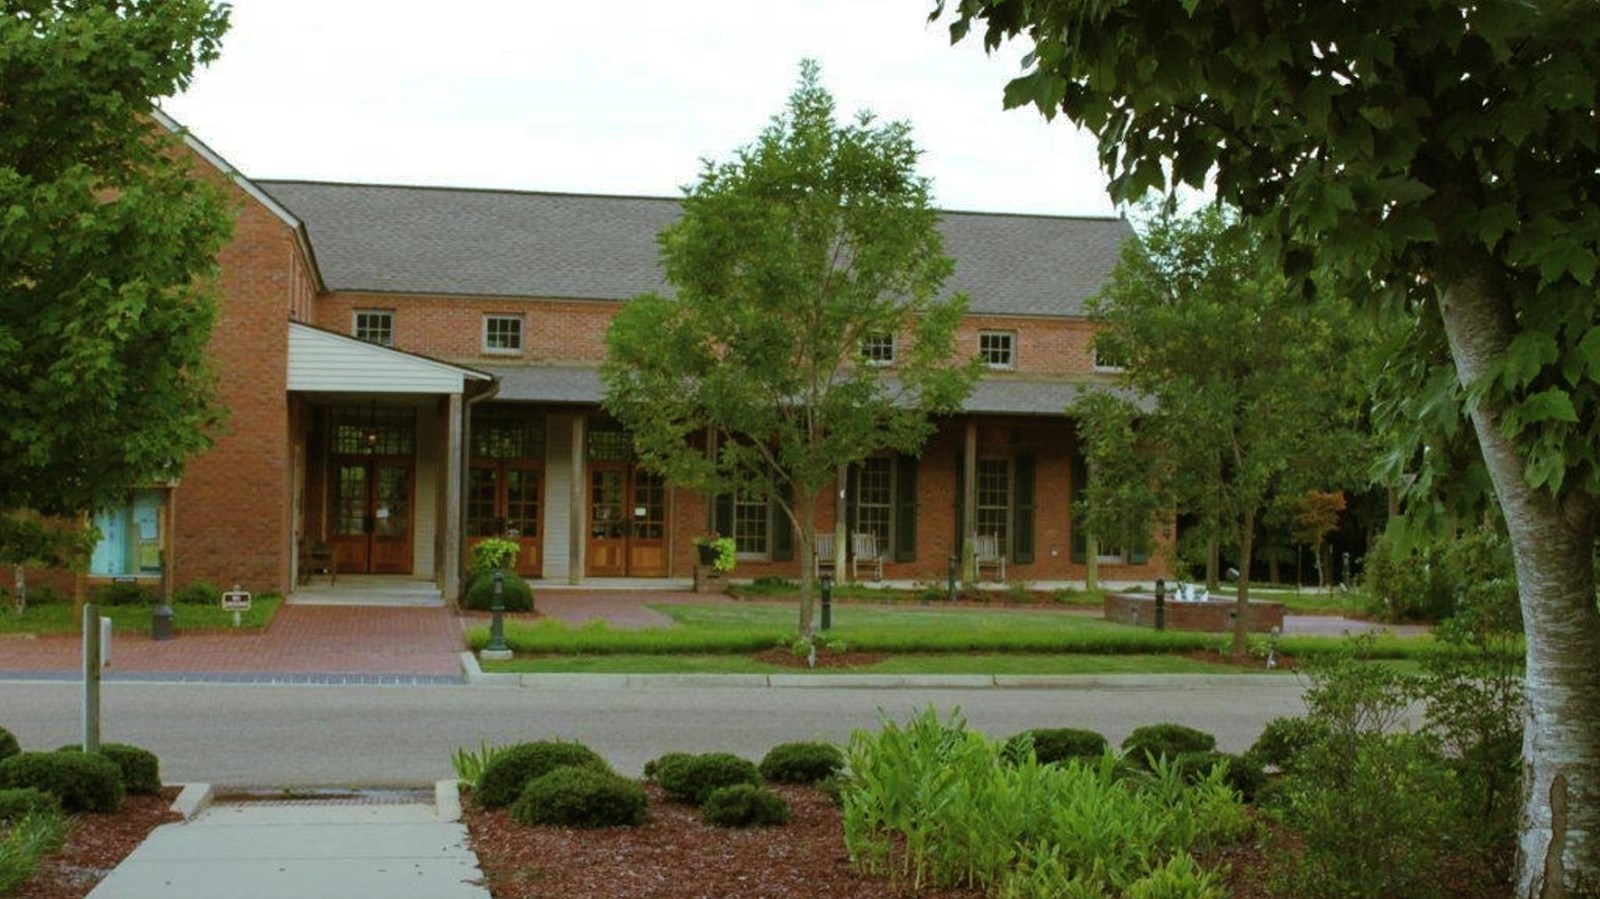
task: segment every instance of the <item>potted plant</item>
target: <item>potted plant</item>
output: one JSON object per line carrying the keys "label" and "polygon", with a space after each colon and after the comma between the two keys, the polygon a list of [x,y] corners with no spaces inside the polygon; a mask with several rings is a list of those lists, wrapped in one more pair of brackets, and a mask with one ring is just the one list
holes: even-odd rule
{"label": "potted plant", "polygon": [[715,531],[695,539],[694,543],[697,549],[699,563],[720,572],[726,572],[733,569],[736,559],[736,542],[730,537],[720,537]]}

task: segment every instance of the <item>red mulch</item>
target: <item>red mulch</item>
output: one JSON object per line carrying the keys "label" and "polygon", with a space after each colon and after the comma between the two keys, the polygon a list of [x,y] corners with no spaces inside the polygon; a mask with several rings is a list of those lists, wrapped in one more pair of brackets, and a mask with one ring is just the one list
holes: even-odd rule
{"label": "red mulch", "polygon": [[159,825],[181,820],[181,816],[171,810],[171,805],[178,792],[176,787],[164,789],[159,795],[128,796],[117,813],[71,815],[67,842],[62,851],[41,861],[33,876],[15,895],[15,899],[82,899]]}
{"label": "red mulch", "polygon": [[914,896],[932,899],[976,899],[981,893],[969,890],[898,890],[888,881],[858,873],[850,864],[844,848],[839,810],[822,794],[809,788],[774,786],[793,808],[793,821],[781,827],[730,829],[703,824],[697,809],[669,801],[653,783],[644,784],[651,801],[652,821],[641,827],[592,830],[524,826],[513,821],[505,810],[483,811],[468,806],[465,818],[493,899],[529,899],[555,896],[564,899],[610,899],[617,896],[644,899],[699,899],[703,897],[871,899]]}
{"label": "red mulch", "polygon": [[[1266,670],[1265,659],[1250,655],[1236,657],[1213,650],[1204,650],[1187,653],[1186,657],[1210,664]],[[1298,666],[1296,659],[1290,656],[1279,654],[1275,656],[1276,669],[1291,670]]]}

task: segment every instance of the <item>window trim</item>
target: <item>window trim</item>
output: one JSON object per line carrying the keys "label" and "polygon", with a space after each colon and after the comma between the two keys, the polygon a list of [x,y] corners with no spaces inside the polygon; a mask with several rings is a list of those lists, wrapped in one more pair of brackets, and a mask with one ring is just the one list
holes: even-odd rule
{"label": "window trim", "polygon": [[[484,313],[480,330],[480,348],[483,353],[491,355],[514,356],[520,355],[524,352],[525,340],[525,316],[517,313]],[[490,342],[491,326],[493,322],[508,323],[515,322],[516,347],[493,347]]]}
{"label": "window trim", "polygon": [[[1018,348],[1018,333],[1014,330],[980,330],[978,336],[978,355],[987,369],[1012,370],[1017,368]],[[989,358],[990,354],[989,350],[985,348],[984,343],[987,338],[1004,338],[1006,343],[1006,361],[993,361]]]}
{"label": "window trim", "polygon": [[1120,373],[1126,370],[1124,365],[1103,361],[1102,350],[1092,342],[1091,347],[1091,360],[1092,368],[1095,372],[1112,373]]}
{"label": "window trim", "polygon": [[[355,339],[375,345],[389,347],[394,347],[395,311],[391,309],[358,308],[352,310],[351,325],[351,334]],[[362,336],[362,316],[381,317],[385,323],[384,331],[387,339],[377,340]]]}
{"label": "window trim", "polygon": [[736,559],[744,561],[771,561],[773,553],[775,505],[772,498],[768,497],[758,501],[748,500],[741,502],[739,492],[736,487],[732,492],[731,504],[732,528],[728,535],[737,541],[739,528],[739,509],[740,505],[751,506],[761,505],[765,511],[765,520],[763,537],[764,549],[760,551],[746,551],[736,550]]}
{"label": "window trim", "polygon": [[[893,367],[897,361],[897,340],[894,332],[877,332],[863,336],[861,340],[860,354],[864,364],[873,367]],[[881,349],[886,343],[886,355],[880,355]]]}

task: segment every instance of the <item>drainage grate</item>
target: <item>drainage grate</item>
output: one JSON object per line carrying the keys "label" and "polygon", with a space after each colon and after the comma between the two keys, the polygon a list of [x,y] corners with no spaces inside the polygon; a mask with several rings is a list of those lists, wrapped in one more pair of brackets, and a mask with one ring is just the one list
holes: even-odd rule
{"label": "drainage grate", "polygon": [[218,792],[212,804],[247,804],[265,806],[353,806],[434,804],[433,790],[405,789],[308,789],[281,790],[246,790]]}

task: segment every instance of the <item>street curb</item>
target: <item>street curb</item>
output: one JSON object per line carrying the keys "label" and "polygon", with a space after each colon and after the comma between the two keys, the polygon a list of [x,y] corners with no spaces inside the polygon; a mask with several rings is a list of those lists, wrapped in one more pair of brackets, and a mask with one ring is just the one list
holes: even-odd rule
{"label": "street curb", "polygon": [[434,790],[435,794],[435,812],[439,820],[447,822],[455,822],[460,820],[462,816],[462,808],[458,781],[454,779],[436,781]]}
{"label": "street curb", "polygon": [[181,785],[181,791],[172,803],[171,810],[181,816],[185,822],[191,821],[210,805],[214,797],[213,786],[208,783],[189,783]]}
{"label": "street curb", "polygon": [[1047,675],[995,675],[769,674],[601,674],[579,673],[516,674],[483,673],[469,653],[463,653],[463,664],[469,685],[515,686],[547,690],[613,690],[695,688],[813,689],[820,688],[875,689],[1087,689],[1170,690],[1245,687],[1266,679],[1281,679],[1283,674]]}

